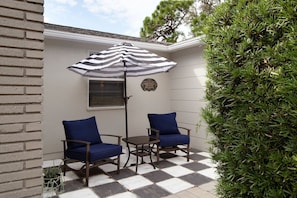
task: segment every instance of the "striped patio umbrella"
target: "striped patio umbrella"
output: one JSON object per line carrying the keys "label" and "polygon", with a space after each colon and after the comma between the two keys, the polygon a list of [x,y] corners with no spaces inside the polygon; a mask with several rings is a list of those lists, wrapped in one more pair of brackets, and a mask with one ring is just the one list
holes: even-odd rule
{"label": "striped patio umbrella", "polygon": [[108,49],[92,55],[67,68],[84,76],[92,77],[105,78],[124,78],[124,91],[125,111],[126,137],[128,137],[128,126],[127,103],[128,99],[126,89],[126,77],[132,77],[141,76],[159,73],[168,71],[176,65],[176,63],[165,58],[157,55],[144,49],[141,49],[132,45],[132,44],[124,42],[109,48]]}

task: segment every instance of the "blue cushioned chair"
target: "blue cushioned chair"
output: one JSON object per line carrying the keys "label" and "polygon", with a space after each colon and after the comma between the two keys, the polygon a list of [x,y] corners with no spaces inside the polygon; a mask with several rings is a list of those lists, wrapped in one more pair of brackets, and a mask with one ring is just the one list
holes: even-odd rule
{"label": "blue cushioned chair", "polygon": [[[66,164],[73,161],[79,161],[84,163],[80,170],[85,169],[85,174],[86,184],[88,187],[89,177],[89,172],[90,168],[95,167],[107,163],[112,163],[117,165],[117,174],[120,170],[120,156],[122,153],[122,147],[120,144],[120,136],[105,134],[99,134],[97,126],[95,117],[91,117],[89,118],[80,120],[64,121],[62,122],[64,127],[65,132],[66,140],[62,140],[64,148],[64,166],[63,171],[65,176],[66,168],[72,169]],[[109,136],[117,138],[117,144],[103,143],[100,136]],[[110,158],[116,156],[117,157],[112,159]]]}
{"label": "blue cushioned chair", "polygon": [[[190,136],[190,130],[186,128],[182,127],[178,127],[176,120],[176,114],[174,111],[173,113],[161,114],[148,114],[149,124],[150,122],[150,127],[148,130],[148,134],[155,137],[160,140],[159,144],[157,146],[157,162],[159,162],[159,154],[161,150],[168,152],[173,151],[180,150],[186,153],[187,155],[187,161],[189,161]],[[182,134],[180,131],[181,128],[186,134]]]}

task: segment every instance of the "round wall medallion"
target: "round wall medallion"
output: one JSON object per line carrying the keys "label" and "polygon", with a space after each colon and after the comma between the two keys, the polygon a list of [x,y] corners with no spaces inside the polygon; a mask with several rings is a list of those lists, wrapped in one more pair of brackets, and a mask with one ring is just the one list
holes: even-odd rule
{"label": "round wall medallion", "polygon": [[152,91],[156,90],[157,86],[158,86],[156,81],[154,79],[148,78],[146,79],[144,79],[141,84],[142,89],[145,91]]}

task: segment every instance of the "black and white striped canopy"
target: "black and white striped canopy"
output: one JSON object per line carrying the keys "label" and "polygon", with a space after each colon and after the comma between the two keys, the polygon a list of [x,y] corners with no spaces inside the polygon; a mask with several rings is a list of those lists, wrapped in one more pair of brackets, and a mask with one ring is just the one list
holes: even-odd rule
{"label": "black and white striped canopy", "polygon": [[126,70],[126,76],[141,76],[164,72],[168,71],[176,65],[176,63],[165,58],[143,49],[136,47],[129,43],[121,43],[101,52],[97,54],[94,54],[67,68],[84,76],[95,77],[109,78],[116,77],[123,77]]}

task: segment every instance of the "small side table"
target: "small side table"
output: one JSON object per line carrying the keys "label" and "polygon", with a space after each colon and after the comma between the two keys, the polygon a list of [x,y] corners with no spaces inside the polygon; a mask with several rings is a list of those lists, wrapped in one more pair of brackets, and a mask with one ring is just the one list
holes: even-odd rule
{"label": "small side table", "polygon": [[[122,140],[127,143],[128,153],[128,158],[124,166],[125,168],[130,158],[131,153],[132,154],[136,156],[136,174],[138,170],[138,157],[141,157],[142,159],[141,163],[144,163],[143,158],[145,156],[150,156],[150,160],[152,165],[154,168],[155,170],[155,166],[152,160],[152,156],[151,155],[152,151],[151,144],[154,144],[159,143],[159,140],[155,138],[153,138],[149,136],[135,136],[131,137],[123,138]],[[131,150],[129,144],[130,146],[130,144],[135,146],[136,149],[132,151]]]}

